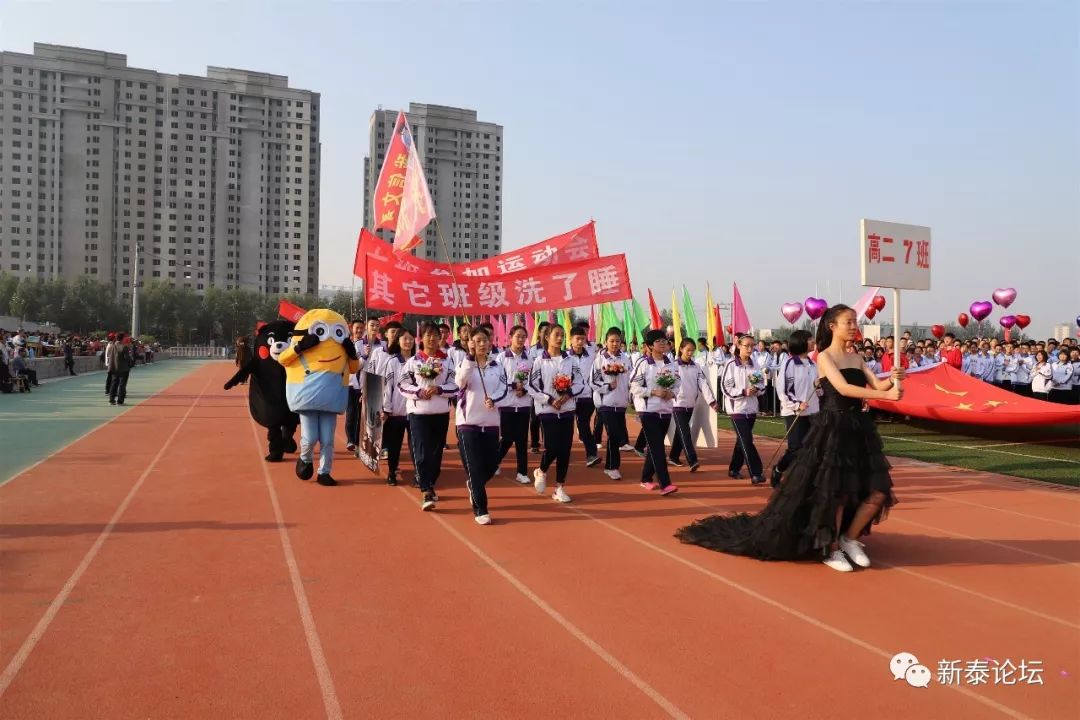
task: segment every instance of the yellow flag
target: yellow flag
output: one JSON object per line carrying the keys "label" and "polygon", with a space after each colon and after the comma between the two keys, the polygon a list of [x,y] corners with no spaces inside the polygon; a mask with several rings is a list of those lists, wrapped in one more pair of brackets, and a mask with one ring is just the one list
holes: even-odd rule
{"label": "yellow flag", "polygon": [[682,341],[682,334],[680,317],[677,300],[674,288],[672,289],[672,322],[674,330],[675,346],[674,351],[676,356]]}
{"label": "yellow flag", "polygon": [[713,302],[711,294],[711,287],[707,282],[706,301],[706,321],[707,327],[706,332],[707,346],[711,349],[715,349],[715,339],[716,335],[715,328],[715,314],[713,311]]}

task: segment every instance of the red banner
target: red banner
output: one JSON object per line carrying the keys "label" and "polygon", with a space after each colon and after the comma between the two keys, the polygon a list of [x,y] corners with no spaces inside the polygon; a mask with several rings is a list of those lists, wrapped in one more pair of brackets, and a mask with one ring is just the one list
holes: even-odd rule
{"label": "red banner", "polygon": [[282,298],[279,303],[278,313],[281,317],[294,323],[298,321],[307,311]]}
{"label": "red banner", "polygon": [[929,369],[910,372],[902,383],[905,396],[898,402],[870,401],[873,407],[893,413],[928,419],[976,425],[1046,425],[1080,423],[1080,407],[1051,403],[1017,395],[965,374],[946,364],[938,364]]}
{"label": "red banner", "polygon": [[375,229],[396,229],[401,198],[404,190],[409,151],[402,136],[405,123],[405,116],[403,112],[399,112],[392,135],[375,188],[373,199],[373,221]]}
{"label": "red banner", "polygon": [[369,255],[366,263],[365,291],[368,307],[435,316],[490,313],[536,312],[554,307],[567,308],[627,299],[632,296],[625,256],[621,254],[579,262],[540,267],[494,277],[474,276],[455,273],[454,278],[424,270],[410,256],[388,257]]}
{"label": "red banner", "polygon": [[[594,223],[590,222],[578,228],[516,250],[508,251],[492,257],[467,263],[438,263],[414,257],[406,258],[421,271],[435,275],[449,276],[452,272],[459,276],[491,276],[523,271],[537,267],[584,261],[599,257]],[[392,246],[364,228],[360,234],[354,262],[354,275],[361,278],[366,277],[365,264],[367,255],[393,257]]]}

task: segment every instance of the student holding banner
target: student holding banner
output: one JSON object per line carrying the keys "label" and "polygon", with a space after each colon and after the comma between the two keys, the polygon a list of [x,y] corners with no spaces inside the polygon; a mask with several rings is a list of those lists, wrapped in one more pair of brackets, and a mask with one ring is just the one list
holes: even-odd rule
{"label": "student holding banner", "polygon": [[422,325],[422,335],[425,348],[435,348],[435,350],[418,352],[404,364],[398,384],[399,391],[407,397],[411,451],[422,496],[421,508],[425,511],[434,510],[438,499],[435,487],[440,473],[449,425],[450,400],[456,397],[457,387],[453,381],[455,369],[453,361],[439,348],[441,337],[438,326],[429,322]]}
{"label": "student holding banner", "polygon": [[564,331],[561,326],[552,325],[547,335],[547,349],[535,359],[530,377],[530,391],[534,400],[536,413],[542,423],[545,446],[540,465],[534,472],[534,484],[537,494],[544,494],[547,484],[547,473],[552,463],[556,465],[556,489],[552,496],[556,502],[571,503],[571,497],[563,490],[568,470],[573,439],[576,399],[584,390],[583,382],[574,362],[563,351]]}
{"label": "student holding banner", "polygon": [[528,339],[527,330],[518,324],[509,330],[510,347],[499,356],[508,382],[508,391],[499,404],[501,440],[498,457],[500,462],[505,458],[511,447],[515,448],[516,462],[516,481],[521,484],[530,484],[528,473],[528,439],[530,420],[533,409],[533,400],[528,391],[528,381],[533,367],[526,344]]}
{"label": "student holding banner", "polygon": [[486,330],[480,327],[472,331],[471,342],[473,353],[466,356],[456,370],[455,381],[459,391],[455,420],[461,454],[475,522],[487,526],[491,521],[487,503],[486,484],[495,473],[499,460],[500,413],[497,404],[508,393],[507,378],[501,363],[489,356],[491,342]]}
{"label": "student holding banner", "polygon": [[[396,486],[399,479],[398,471],[403,440],[408,429],[408,419],[406,397],[397,387],[397,383],[404,371],[405,366],[416,354],[416,344],[413,332],[402,326],[395,340],[389,347],[387,360],[382,364],[382,375],[384,379],[383,405],[381,415],[383,426],[383,446],[386,450],[388,467],[387,485]],[[414,480],[414,484],[418,485],[418,481]]]}

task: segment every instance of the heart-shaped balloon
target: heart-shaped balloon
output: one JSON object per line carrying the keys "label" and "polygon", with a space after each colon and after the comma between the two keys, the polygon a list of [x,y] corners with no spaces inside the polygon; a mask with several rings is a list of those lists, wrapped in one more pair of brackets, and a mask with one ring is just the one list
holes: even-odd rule
{"label": "heart-shaped balloon", "polygon": [[946,331],[946,328],[942,325],[936,324],[932,326],[931,331],[934,336],[939,339],[943,338]]}
{"label": "heart-shaped balloon", "polygon": [[972,303],[969,309],[970,315],[980,322],[990,315],[993,309],[993,305],[987,301],[977,301]]}
{"label": "heart-shaped balloon", "polygon": [[1025,328],[1031,323],[1031,319],[1028,315],[1017,314],[1015,317],[1016,321],[1016,325],[1021,329]]}
{"label": "heart-shaped balloon", "polygon": [[1004,308],[1008,308],[1016,298],[1018,292],[1013,288],[997,288],[992,295],[993,301]]}
{"label": "heart-shaped balloon", "polygon": [[797,302],[790,302],[782,304],[781,313],[789,323],[794,324],[803,313],[803,305]]}
{"label": "heart-shaped balloon", "polygon": [[961,326],[966,328],[969,322],[969,316],[965,313],[960,313],[958,316],[958,322]]}
{"label": "heart-shaped balloon", "polygon": [[805,311],[811,319],[816,320],[823,316],[828,308],[828,304],[825,300],[820,298],[808,297],[803,303]]}
{"label": "heart-shaped balloon", "polygon": [[1013,327],[1016,323],[1016,317],[1012,315],[1007,315],[999,318],[999,324],[1004,328],[1009,329]]}
{"label": "heart-shaped balloon", "polygon": [[877,310],[873,306],[869,306],[864,312],[865,317],[872,320],[876,316]]}
{"label": "heart-shaped balloon", "polygon": [[885,297],[880,295],[875,295],[871,301],[871,306],[877,311],[882,311],[886,305],[886,301]]}

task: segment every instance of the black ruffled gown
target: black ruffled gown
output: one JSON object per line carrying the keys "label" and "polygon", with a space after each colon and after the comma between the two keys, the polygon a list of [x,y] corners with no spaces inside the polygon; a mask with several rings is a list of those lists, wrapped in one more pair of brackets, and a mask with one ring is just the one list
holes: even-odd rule
{"label": "black ruffled gown", "polygon": [[[862,401],[841,396],[824,377],[821,381],[823,393],[820,412],[797,422],[811,422],[811,427],[799,452],[781,484],[762,511],[754,516],[744,513],[710,516],[678,530],[675,536],[683,542],[730,554],[749,556],[764,560],[796,560],[823,554],[836,539],[835,525],[838,508],[845,508],[840,532],[847,529],[859,504],[874,491],[885,493],[885,504],[862,534],[869,534],[870,526],[880,521],[895,502],[889,470],[890,466],[884,455],[882,442],[869,413],[862,412]],[[860,368],[845,368],[840,371],[851,385],[867,386],[866,377]]]}

